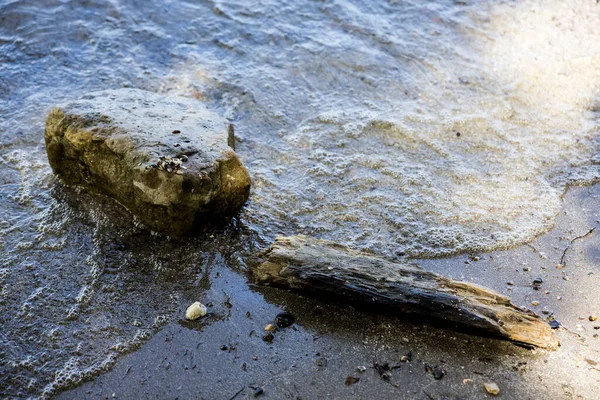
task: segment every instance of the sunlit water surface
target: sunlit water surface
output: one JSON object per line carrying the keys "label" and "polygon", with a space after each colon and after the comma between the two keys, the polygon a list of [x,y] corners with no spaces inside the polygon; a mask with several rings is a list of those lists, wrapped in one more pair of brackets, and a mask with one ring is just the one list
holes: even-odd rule
{"label": "sunlit water surface", "polygon": [[[0,396],[45,397],[111,367],[119,355],[135,349],[172,317],[182,301],[205,287],[206,270],[216,262],[245,270],[244,256],[264,246],[278,234],[302,233],[334,240],[391,257],[429,257],[502,248],[526,242],[552,227],[566,184],[593,182],[599,175],[597,121],[600,115],[600,6],[594,1],[331,1],[62,1],[0,0],[0,208]],[[179,241],[148,234],[108,200],[62,187],[49,169],[43,144],[43,123],[51,106],[98,89],[131,87],[195,98],[236,123],[238,153],[254,178],[251,199],[234,225],[198,238]]]}

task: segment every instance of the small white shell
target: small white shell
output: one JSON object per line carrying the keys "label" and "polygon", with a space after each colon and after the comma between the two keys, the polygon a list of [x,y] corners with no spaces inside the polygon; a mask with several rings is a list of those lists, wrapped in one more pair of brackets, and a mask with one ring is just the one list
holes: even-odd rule
{"label": "small white shell", "polygon": [[199,302],[195,302],[188,307],[186,311],[186,319],[190,320],[194,320],[203,317],[207,314],[207,310],[206,306],[205,306]]}

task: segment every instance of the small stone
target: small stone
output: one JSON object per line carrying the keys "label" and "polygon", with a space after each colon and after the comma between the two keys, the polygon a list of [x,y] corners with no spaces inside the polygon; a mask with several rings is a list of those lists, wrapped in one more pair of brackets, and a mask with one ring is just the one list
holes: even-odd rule
{"label": "small stone", "polygon": [[408,362],[412,361],[413,356],[412,351],[410,351],[405,355],[401,356],[400,361],[403,362]]}
{"label": "small stone", "polygon": [[514,285],[514,282],[510,281],[506,283],[508,284],[506,285],[510,285],[510,286]]}
{"label": "small stone", "polygon": [[271,332],[267,332],[262,338],[262,340],[268,343],[272,343],[272,342],[274,338],[273,334]]}
{"label": "small stone", "polygon": [[539,301],[532,301],[531,304],[533,306],[537,306],[539,305]]}
{"label": "small stone", "polygon": [[556,267],[558,269],[562,269],[563,267],[563,265],[561,264],[557,264]]}
{"label": "small stone", "polygon": [[345,381],[345,385],[348,386],[349,386],[360,381],[360,378],[357,377],[347,376]]}
{"label": "small stone", "polygon": [[282,312],[276,316],[275,321],[276,325],[280,328],[285,328],[290,326],[294,323],[295,319],[293,315],[291,313],[287,312]]}
{"label": "small stone", "polygon": [[433,376],[435,380],[439,380],[443,378],[443,377],[446,373],[444,370],[437,366],[433,368],[432,373]]}
{"label": "small stone", "polygon": [[264,392],[264,390],[262,388],[258,387],[257,386],[254,390],[253,395],[255,397],[257,397],[263,394]]}
{"label": "small stone", "polygon": [[275,331],[276,329],[276,328],[273,324],[269,324],[265,326],[264,330],[267,331]]}
{"label": "small stone", "polygon": [[357,369],[358,372],[363,373],[365,372],[367,368],[364,366],[358,366]]}
{"label": "small stone", "polygon": [[595,315],[591,315],[588,317],[589,321],[593,321],[592,322],[597,320],[597,316]]}
{"label": "small stone", "polygon": [[484,383],[484,387],[487,392],[488,393],[495,396],[499,394],[500,392],[500,390],[497,384],[493,382],[486,382],[488,383]]}
{"label": "small stone", "polygon": [[550,324],[551,329],[558,329],[560,326],[560,322],[556,320],[551,320],[553,321],[549,321],[549,326]]}
{"label": "small stone", "polygon": [[563,280],[568,281],[571,279],[567,276],[565,276],[564,275]]}
{"label": "small stone", "polygon": [[195,302],[187,308],[186,313],[186,319],[191,320],[195,320],[201,317],[204,317],[207,313],[207,308],[203,304],[199,302]]}
{"label": "small stone", "polygon": [[529,267],[523,267],[523,271],[527,272],[531,270],[530,269]]}
{"label": "small stone", "polygon": [[223,345],[219,348],[221,349],[219,350],[226,351],[228,350],[228,346],[227,345]]}
{"label": "small stone", "polygon": [[327,366],[327,359],[323,357],[319,357],[315,362],[315,364],[319,367],[323,367]]}

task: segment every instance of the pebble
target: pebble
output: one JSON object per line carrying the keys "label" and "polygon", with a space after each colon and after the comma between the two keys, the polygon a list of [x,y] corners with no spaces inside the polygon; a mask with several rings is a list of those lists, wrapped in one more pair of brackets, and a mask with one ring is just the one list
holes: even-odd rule
{"label": "pebble", "polygon": [[348,376],[345,381],[345,385],[348,386],[349,386],[360,381],[360,378],[356,377]]}
{"label": "pebble", "polygon": [[442,379],[446,372],[442,369],[439,367],[437,366],[433,368],[432,373],[435,380],[439,380]]}
{"label": "pebble", "polygon": [[531,270],[530,269],[529,267],[523,267],[523,271],[527,272]]}
{"label": "pebble", "polygon": [[263,394],[264,392],[264,390],[262,388],[258,387],[256,388],[255,388],[253,393],[254,397],[257,397]]}
{"label": "pebble", "polygon": [[220,350],[224,351],[228,350],[228,346],[224,345],[223,344],[220,348]]}
{"label": "pebble", "polygon": [[550,324],[551,329],[558,329],[560,326],[560,322],[556,320],[551,320],[553,321],[549,321],[549,326]]}
{"label": "pebble", "polygon": [[597,316],[593,315],[591,315],[588,317],[589,321],[593,321],[592,322],[597,320]]}
{"label": "pebble", "polygon": [[271,343],[273,341],[274,337],[272,333],[270,332],[268,332],[262,337],[263,341],[268,342],[266,343]]}
{"label": "pebble", "polygon": [[186,309],[186,313],[185,315],[187,320],[195,320],[201,317],[203,317],[207,314],[207,310],[206,306],[205,306],[199,302],[195,302]]}
{"label": "pebble", "polygon": [[488,383],[484,383],[484,387],[487,392],[488,393],[495,396],[499,394],[500,390],[497,384],[493,382],[486,382]]}
{"label": "pebble", "polygon": [[327,366],[327,362],[326,358],[323,357],[316,359],[315,364],[319,367],[325,367]]}
{"label": "pebble", "polygon": [[539,305],[539,301],[532,301],[531,304],[533,306],[537,306]]}
{"label": "pebble", "polygon": [[275,331],[276,329],[276,328],[273,324],[269,324],[265,326],[264,330],[267,331]]}
{"label": "pebble", "polygon": [[281,328],[285,328],[290,326],[294,323],[295,319],[293,315],[291,313],[287,312],[282,312],[275,317],[275,322],[277,326]]}
{"label": "pebble", "polygon": [[365,372],[367,368],[364,366],[358,366],[357,369],[358,372],[363,373]]}
{"label": "pebble", "polygon": [[405,355],[401,356],[400,361],[403,362],[408,362],[412,361],[412,357],[413,357],[412,351],[410,351]]}

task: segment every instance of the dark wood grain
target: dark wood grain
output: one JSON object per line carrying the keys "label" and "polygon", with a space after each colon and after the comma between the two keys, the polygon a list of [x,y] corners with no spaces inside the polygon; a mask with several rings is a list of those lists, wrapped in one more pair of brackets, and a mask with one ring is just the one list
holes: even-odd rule
{"label": "dark wood grain", "polygon": [[485,334],[527,345],[554,350],[559,345],[549,325],[533,312],[514,305],[508,297],[476,284],[454,280],[425,270],[416,264],[394,262],[368,254],[359,252],[332,242],[301,236],[286,237],[278,237],[270,248],[259,255],[260,261],[251,267],[256,279],[262,283],[275,284],[309,291],[324,292],[380,307],[390,308],[401,313],[417,314],[443,321],[450,328],[466,328],[476,334]]}

